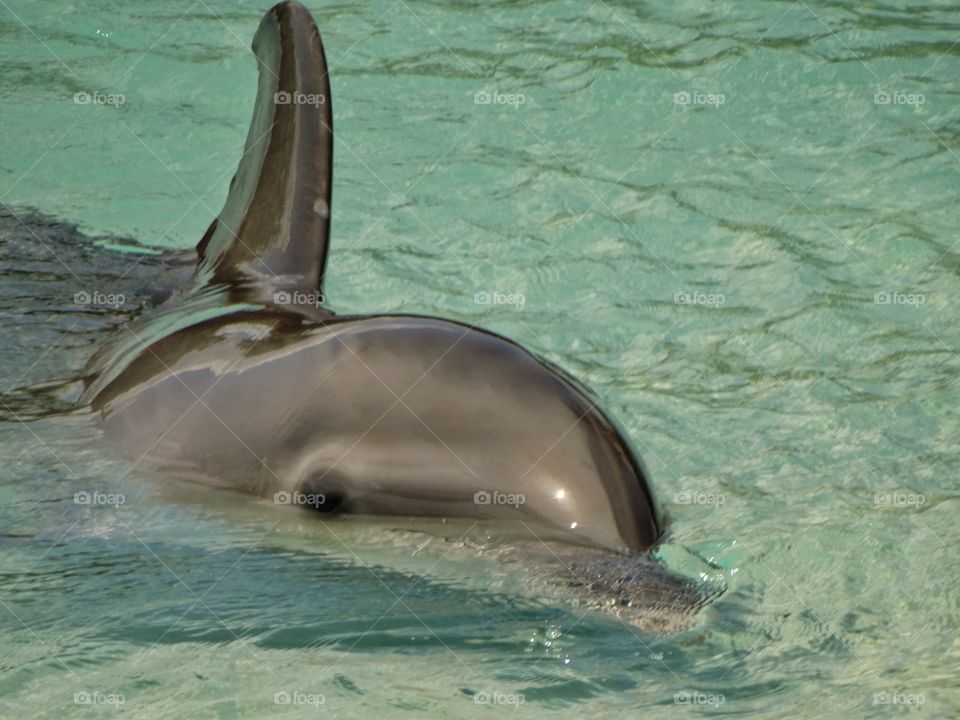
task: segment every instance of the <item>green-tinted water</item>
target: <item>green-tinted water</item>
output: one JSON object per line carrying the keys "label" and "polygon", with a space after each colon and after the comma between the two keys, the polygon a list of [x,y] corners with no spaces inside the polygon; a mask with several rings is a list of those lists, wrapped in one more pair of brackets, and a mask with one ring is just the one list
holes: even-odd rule
{"label": "green-tinted water", "polygon": [[[684,566],[684,546],[714,562],[729,588],[690,631],[655,639],[558,601],[525,600],[512,573],[464,549],[428,544],[418,555],[377,527],[349,523],[325,527],[250,500],[194,491],[172,495],[157,480],[109,460],[83,416],[0,423],[3,665],[0,716],[35,718],[120,710],[130,717],[451,717],[505,714],[630,717],[730,716],[867,718],[910,712],[950,718],[960,709],[958,622],[958,330],[959,10],[952,3],[771,2],[310,2],[328,48],[337,134],[333,243],[327,290],[334,309],[435,313],[481,324],[513,337],[577,374],[601,393],[643,453],[673,526],[666,559]],[[0,1],[1,201],[77,221],[88,232],[131,236],[158,248],[190,248],[219,209],[244,140],[257,78],[248,44],[265,4],[211,0],[129,3]],[[92,349],[86,315],[67,298],[31,296],[5,316],[3,389],[65,375]],[[121,507],[76,504],[75,492],[124,493]],[[475,293],[492,293],[509,302],[476,303]],[[42,256],[50,273],[69,274],[52,257]],[[78,290],[110,292],[109,278]],[[7,272],[8,288],[25,279]]]}

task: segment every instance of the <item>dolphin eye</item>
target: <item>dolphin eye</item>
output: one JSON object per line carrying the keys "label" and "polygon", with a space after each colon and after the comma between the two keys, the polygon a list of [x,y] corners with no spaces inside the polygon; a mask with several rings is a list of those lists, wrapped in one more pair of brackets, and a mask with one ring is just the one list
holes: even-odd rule
{"label": "dolphin eye", "polygon": [[342,492],[334,491],[336,492],[321,493],[314,504],[308,507],[319,512],[329,513],[337,511],[343,506],[345,500],[345,496]]}
{"label": "dolphin eye", "polygon": [[334,477],[333,473],[315,472],[300,482],[294,495],[295,503],[315,511],[327,513],[334,512],[342,508],[346,500],[346,496],[341,487],[341,483]]}

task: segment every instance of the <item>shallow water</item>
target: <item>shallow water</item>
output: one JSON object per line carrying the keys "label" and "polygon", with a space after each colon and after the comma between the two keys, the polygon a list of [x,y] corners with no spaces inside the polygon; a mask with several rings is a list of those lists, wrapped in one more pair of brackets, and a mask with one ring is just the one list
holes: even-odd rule
{"label": "shallow water", "polygon": [[[433,313],[479,323],[519,340],[589,382],[625,426],[647,462],[672,527],[663,558],[681,572],[711,570],[728,588],[690,630],[655,638],[557,598],[531,596],[516,572],[451,539],[415,541],[372,523],[321,523],[242,497],[172,487],[109,457],[85,416],[59,414],[75,390],[14,390],[75,375],[104,330],[127,316],[73,303],[73,292],[128,293],[129,306],[145,301],[157,268],[124,255],[104,250],[55,256],[38,246],[32,260],[0,244],[4,271],[2,356],[0,622],[5,637],[0,716],[41,718],[120,709],[129,717],[281,717],[320,712],[336,717],[471,717],[502,713],[624,717],[740,716],[873,718],[908,712],[948,718],[960,710],[957,457],[958,219],[960,116],[957,109],[960,12],[952,3],[761,2],[401,2],[310,3],[328,47],[337,133],[333,241],[327,292],[334,309]],[[129,236],[156,250],[192,248],[220,207],[246,134],[257,73],[248,45],[265,4],[211,0],[132,3],[0,2],[1,202],[70,220],[109,247]],[[78,504],[82,492],[124,495],[122,506]],[[74,104],[76,92],[123,96],[123,104]]]}

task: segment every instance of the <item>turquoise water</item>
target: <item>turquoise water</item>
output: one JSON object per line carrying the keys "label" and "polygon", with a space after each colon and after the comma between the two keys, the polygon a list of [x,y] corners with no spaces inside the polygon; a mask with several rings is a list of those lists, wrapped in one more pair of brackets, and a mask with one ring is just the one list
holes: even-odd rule
{"label": "turquoise water", "polygon": [[[37,718],[122,713],[129,717],[482,717],[497,713],[534,716],[868,718],[914,713],[940,718],[960,713],[958,541],[958,225],[960,8],[951,3],[763,2],[400,2],[310,3],[328,48],[337,135],[332,256],[327,289],[333,309],[432,313],[480,323],[514,338],[580,376],[601,394],[642,452],[672,526],[662,557],[679,571],[721,578],[728,590],[688,630],[656,638],[556,597],[540,596],[481,539],[419,526],[426,535],[363,522],[321,523],[242,497],[177,487],[108,457],[86,416],[2,417],[0,616],[3,638],[0,716]],[[156,250],[192,248],[220,207],[245,137],[257,77],[248,44],[266,4],[212,0],[129,3],[5,0],[1,4],[0,201],[76,222],[88,236],[131,237]],[[4,318],[2,391],[74,375],[103,333],[104,319],[24,283],[74,283],[66,269],[42,253],[29,277],[6,269]],[[120,506],[77,504],[80,491],[124,495]],[[80,272],[75,290],[110,288]],[[514,302],[475,303],[477,292],[495,293]],[[95,93],[103,103],[75,104],[75,93]]]}

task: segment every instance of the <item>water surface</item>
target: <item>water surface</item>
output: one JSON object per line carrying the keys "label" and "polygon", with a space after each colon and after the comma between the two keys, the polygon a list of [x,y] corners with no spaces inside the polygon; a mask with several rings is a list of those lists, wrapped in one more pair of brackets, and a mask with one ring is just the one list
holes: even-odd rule
{"label": "water surface", "polygon": [[[48,237],[0,243],[3,280],[0,609],[4,645],[0,716],[42,718],[121,711],[129,717],[481,717],[501,713],[571,717],[883,717],[910,712],[945,718],[958,712],[958,385],[958,71],[960,10],[947,2],[434,2],[311,3],[330,60],[336,131],[333,244],[327,289],[333,309],[433,313],[477,323],[512,337],[588,381],[620,420],[644,457],[672,525],[665,560],[686,573],[709,568],[728,588],[689,631],[655,638],[558,599],[531,597],[513,571],[455,541],[414,544],[375,524],[322,524],[245,498],[173,487],[107,455],[86,416],[60,414],[75,388],[36,389],[38,382],[74,378],[99,338],[149,297],[160,266],[109,250],[67,252]],[[266,4],[215,0],[127,3],[8,0],[0,5],[0,202],[71,221],[101,246],[124,248],[127,237],[157,251],[192,248],[219,209],[245,138],[257,77],[248,44]],[[117,293],[129,294],[117,310],[75,304],[74,293]],[[76,493],[123,494],[123,505],[80,504]]]}

